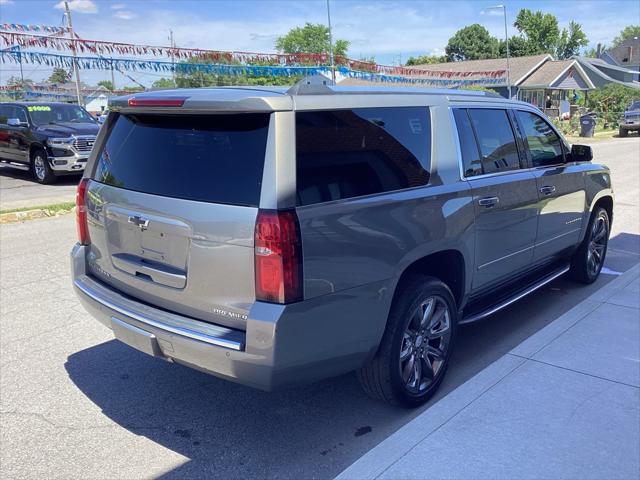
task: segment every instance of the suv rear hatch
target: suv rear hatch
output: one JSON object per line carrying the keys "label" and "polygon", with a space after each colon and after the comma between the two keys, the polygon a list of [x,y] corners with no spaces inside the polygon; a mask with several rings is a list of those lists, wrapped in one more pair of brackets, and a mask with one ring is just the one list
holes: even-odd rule
{"label": "suv rear hatch", "polygon": [[97,155],[86,196],[88,224],[91,241],[87,258],[89,272],[100,280],[139,300],[181,314],[234,328],[245,329],[246,317],[255,299],[254,255],[254,228],[259,205],[270,113],[205,114],[116,113],[108,119],[106,138]]}

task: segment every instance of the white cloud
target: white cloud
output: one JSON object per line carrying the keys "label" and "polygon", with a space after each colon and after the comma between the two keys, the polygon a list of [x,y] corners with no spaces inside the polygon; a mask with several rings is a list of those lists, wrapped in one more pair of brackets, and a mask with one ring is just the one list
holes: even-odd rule
{"label": "white cloud", "polygon": [[12,0],[0,0],[0,5],[10,5],[14,4],[14,1]]}
{"label": "white cloud", "polygon": [[116,18],[123,20],[130,20],[135,18],[138,16],[135,13],[127,10],[118,10],[112,15]]}
{"label": "white cloud", "polygon": [[121,10],[126,8],[126,5],[123,3],[117,3],[111,5],[110,8],[114,10]]}
{"label": "white cloud", "polygon": [[[68,0],[69,10],[81,13],[85,13],[92,14],[97,13],[98,9],[97,5],[95,4],[93,0]],[[66,9],[64,0],[56,4],[54,8],[62,10]]]}

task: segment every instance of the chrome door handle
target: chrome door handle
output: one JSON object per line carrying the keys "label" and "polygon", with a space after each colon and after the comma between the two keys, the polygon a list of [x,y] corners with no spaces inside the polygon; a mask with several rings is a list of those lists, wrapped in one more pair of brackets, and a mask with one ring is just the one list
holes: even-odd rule
{"label": "chrome door handle", "polygon": [[492,207],[499,203],[499,198],[497,197],[486,197],[478,200],[478,204],[481,206],[484,206],[488,208]]}
{"label": "chrome door handle", "polygon": [[545,195],[549,195],[553,194],[556,190],[556,187],[554,186],[544,186],[540,188],[540,192]]}

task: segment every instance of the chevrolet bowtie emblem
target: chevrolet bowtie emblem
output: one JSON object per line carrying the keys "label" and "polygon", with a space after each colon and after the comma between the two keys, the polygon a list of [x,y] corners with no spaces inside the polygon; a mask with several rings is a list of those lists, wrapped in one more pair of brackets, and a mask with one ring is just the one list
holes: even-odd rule
{"label": "chevrolet bowtie emblem", "polygon": [[149,220],[143,218],[139,216],[129,216],[128,218],[128,222],[137,226],[143,231],[147,229],[148,228]]}

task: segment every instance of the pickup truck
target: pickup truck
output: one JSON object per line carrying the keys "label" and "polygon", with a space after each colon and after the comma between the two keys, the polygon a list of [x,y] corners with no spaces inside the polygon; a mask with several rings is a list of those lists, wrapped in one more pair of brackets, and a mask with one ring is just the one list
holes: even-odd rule
{"label": "pickup truck", "polygon": [[92,116],[80,106],[64,103],[17,102],[13,103],[0,103],[0,162],[20,169],[30,171],[37,182],[45,184],[54,183],[58,176],[83,173],[100,126]]}
{"label": "pickup truck", "polygon": [[635,131],[640,133],[640,100],[636,100],[631,103],[625,110],[620,121],[619,128],[619,137],[626,137],[630,131]]}

